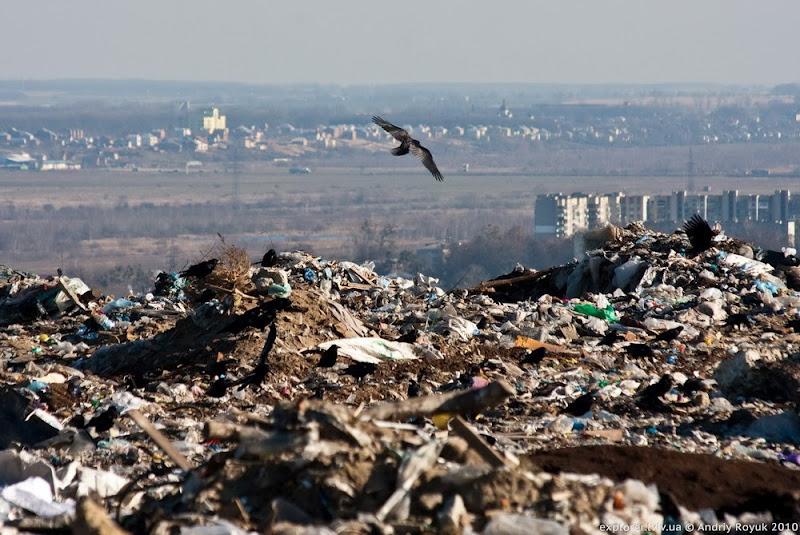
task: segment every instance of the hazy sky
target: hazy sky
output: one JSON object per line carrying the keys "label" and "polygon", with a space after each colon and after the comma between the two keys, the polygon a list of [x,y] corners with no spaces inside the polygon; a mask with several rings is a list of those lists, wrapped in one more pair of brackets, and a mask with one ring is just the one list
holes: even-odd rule
{"label": "hazy sky", "polygon": [[768,84],[800,80],[798,41],[800,0],[401,0],[0,0],[3,24],[0,40],[0,78],[129,78],[244,81],[266,83],[300,82],[373,83],[440,81],[610,83],[627,82],[716,82]]}

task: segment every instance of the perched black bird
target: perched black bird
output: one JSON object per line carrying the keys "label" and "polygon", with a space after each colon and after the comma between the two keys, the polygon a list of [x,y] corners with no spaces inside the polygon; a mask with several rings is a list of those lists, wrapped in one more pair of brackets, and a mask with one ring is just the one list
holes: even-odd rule
{"label": "perched black bird", "polygon": [[775,268],[779,269],[789,267],[795,267],[800,265],[800,259],[794,255],[787,255],[780,251],[768,250],[764,250],[756,257],[761,261],[770,265]]}
{"label": "perched black bird", "polygon": [[278,258],[277,254],[275,249],[270,248],[263,256],[260,262],[254,262],[253,265],[260,265],[263,267],[273,267],[277,264]]}
{"label": "perched black bird", "polygon": [[529,351],[527,351],[520,361],[521,365],[522,364],[538,365],[543,359],[546,355],[546,350],[544,347],[540,347]]}
{"label": "perched black bird", "polygon": [[349,375],[359,380],[375,372],[377,368],[377,364],[362,362],[355,362],[343,370],[343,374]]}
{"label": "perched black bird", "polygon": [[532,393],[534,397],[548,397],[558,388],[566,386],[566,383],[556,381],[538,387]]}
{"label": "perched black bird", "polygon": [[198,298],[197,297],[198,302],[206,303],[206,302],[210,301],[216,297],[216,294],[213,289],[209,288],[205,288]]}
{"label": "perched black bird", "polygon": [[373,116],[372,120],[376,124],[392,135],[401,144],[390,151],[395,156],[407,155],[410,152],[419,159],[422,163],[431,173],[437,181],[443,181],[443,176],[437,167],[429,150],[422,146],[418,140],[412,138],[407,131],[385,120],[378,116]]}
{"label": "perched black bird", "polygon": [[683,228],[692,246],[692,251],[696,254],[704,251],[711,247],[712,241],[716,234],[705,220],[698,214],[694,214],[689,220],[684,223]]}
{"label": "perched black bird", "polygon": [[760,294],[756,291],[752,291],[741,295],[741,305],[752,308],[759,308],[763,306],[763,300]]}
{"label": "perched black bird", "polygon": [[679,326],[666,330],[658,334],[655,338],[656,341],[666,341],[668,342],[677,339],[678,337],[684,329],[684,326],[680,325]]}
{"label": "perched black bird", "polygon": [[191,266],[185,270],[181,271],[179,274],[183,277],[195,277],[199,279],[207,277],[214,269],[218,265],[219,260],[215,258],[210,259]]}
{"label": "perched black bird", "polygon": [[562,412],[576,417],[581,416],[590,411],[592,408],[597,390],[591,390],[575,399],[564,408]]}
{"label": "perched black bird", "polygon": [[731,314],[726,320],[726,325],[733,328],[749,327],[755,323],[751,316],[745,313],[737,313],[735,314]]}
{"label": "perched black bird", "polygon": [[230,385],[230,382],[224,374],[215,380],[209,387],[206,393],[209,396],[215,398],[220,398],[226,395],[228,389]]}
{"label": "perched black bird", "polygon": [[329,368],[333,367],[336,363],[338,355],[338,346],[335,344],[331,344],[322,354],[318,362],[317,367]]}
{"label": "perched black bird", "polygon": [[691,377],[686,380],[683,384],[678,387],[681,392],[685,395],[691,395],[698,391],[705,390],[705,385],[702,379],[695,377]]}
{"label": "perched black bird", "polygon": [[86,429],[93,428],[99,433],[108,431],[113,425],[119,414],[118,409],[112,404],[108,409],[92,417],[86,425]]}
{"label": "perched black bird", "polygon": [[407,398],[419,397],[422,392],[420,385],[416,380],[411,380],[408,385],[407,390]]}
{"label": "perched black bird", "polygon": [[416,343],[419,334],[416,328],[412,328],[407,332],[398,337],[395,341],[399,342],[410,343]]}
{"label": "perched black bird", "polygon": [[58,267],[57,270],[57,276],[59,277],[63,276],[63,271],[61,267]]}
{"label": "perched black bird", "polygon": [[638,343],[629,343],[625,348],[626,352],[631,356],[635,358],[653,357],[654,353],[652,349],[646,344]]}
{"label": "perched black bird", "polygon": [[168,273],[162,271],[158,273],[154,282],[154,295],[169,295],[170,292],[173,286],[173,281],[172,276]]}
{"label": "perched black bird", "polygon": [[782,270],[785,276],[787,286],[792,290],[796,291],[800,291],[800,267],[789,267]]}
{"label": "perched black bird", "polygon": [[270,330],[267,339],[260,355],[259,360],[253,372],[236,382],[235,384],[239,385],[239,390],[243,390],[245,387],[250,386],[260,387],[269,371],[269,366],[267,358],[277,338],[277,328],[274,321],[270,326]]}
{"label": "perched black bird", "polygon": [[19,312],[27,319],[36,319],[47,316],[47,311],[39,300],[32,294],[23,300],[18,306]]}
{"label": "perched black bird", "polygon": [[232,364],[237,363],[235,359],[224,359],[222,353],[218,353],[216,358],[206,365],[204,372],[213,378],[226,375],[228,367]]}
{"label": "perched black bird", "polygon": [[638,395],[637,405],[643,408],[658,410],[664,408],[663,402],[659,399],[666,394],[673,388],[674,382],[671,374],[665,374],[660,378],[658,382],[649,385],[641,390]]}
{"label": "perched black bird", "polygon": [[800,319],[792,319],[787,321],[786,326],[792,329],[795,333],[800,332]]}
{"label": "perched black bird", "polygon": [[76,414],[67,422],[67,426],[74,427],[80,429],[84,429],[86,426],[86,422],[85,417],[81,414]]}
{"label": "perched black bird", "polygon": [[608,330],[604,335],[598,344],[602,346],[610,346],[617,342],[621,341],[622,339],[621,335],[620,335],[618,330]]}

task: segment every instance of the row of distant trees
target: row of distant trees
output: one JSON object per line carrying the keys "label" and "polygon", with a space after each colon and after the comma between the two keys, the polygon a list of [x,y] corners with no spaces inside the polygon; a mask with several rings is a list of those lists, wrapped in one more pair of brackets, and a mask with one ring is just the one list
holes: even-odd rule
{"label": "row of distant trees", "polygon": [[364,220],[358,234],[354,236],[352,255],[357,261],[375,261],[378,272],[412,275],[418,272],[438,277],[443,288],[469,287],[489,278],[509,272],[519,265],[540,269],[567,262],[572,258],[573,248],[571,240],[541,238],[533,235],[529,230],[517,225],[503,229],[496,225],[489,225],[468,240],[455,240],[442,244],[443,255],[434,255],[434,261],[427,255],[421,256],[414,251],[399,247],[394,239],[395,229],[390,225],[379,226]]}

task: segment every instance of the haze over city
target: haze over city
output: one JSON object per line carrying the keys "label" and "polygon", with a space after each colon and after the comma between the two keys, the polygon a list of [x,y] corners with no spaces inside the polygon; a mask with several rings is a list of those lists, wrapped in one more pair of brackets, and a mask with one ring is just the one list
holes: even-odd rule
{"label": "haze over city", "polygon": [[792,0],[749,1],[745,0],[660,0],[644,2],[633,0],[578,1],[506,0],[495,2],[468,0],[457,3],[416,0],[393,3],[353,0],[332,5],[327,1],[279,2],[244,0],[223,4],[209,0],[110,2],[99,0],[76,0],[68,2],[34,2],[10,0],[3,3],[5,27],[0,38],[0,79],[109,78],[297,83],[377,84],[431,82],[640,83],[690,82],[768,85],[799,80],[800,56],[790,53],[796,46],[796,21],[800,19],[800,5]]}

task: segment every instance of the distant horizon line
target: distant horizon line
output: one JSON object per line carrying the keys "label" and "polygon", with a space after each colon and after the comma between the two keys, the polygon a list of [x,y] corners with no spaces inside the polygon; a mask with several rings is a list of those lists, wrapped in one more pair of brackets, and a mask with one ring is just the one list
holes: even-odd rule
{"label": "distant horizon line", "polygon": [[420,81],[398,82],[320,82],[302,81],[262,82],[230,80],[150,78],[142,77],[68,77],[46,78],[0,78],[0,84],[51,83],[151,83],[203,85],[201,84],[271,87],[313,86],[320,87],[382,87],[405,86],[510,86],[549,87],[714,87],[739,88],[772,88],[785,85],[800,85],[799,81],[787,81],[772,83],[760,82],[665,81],[655,82],[637,82],[631,81],[609,82],[559,82],[497,81],[493,82],[473,81]]}

